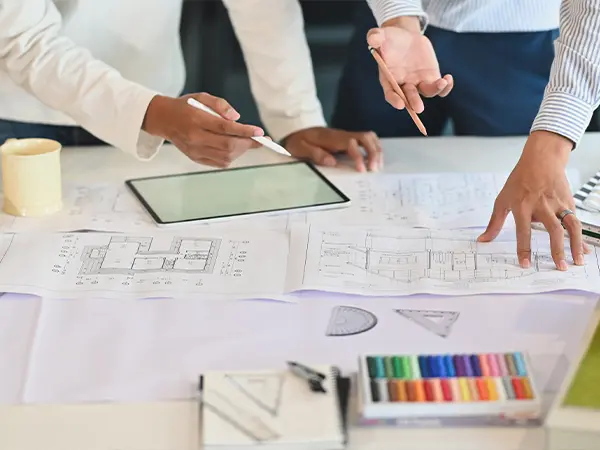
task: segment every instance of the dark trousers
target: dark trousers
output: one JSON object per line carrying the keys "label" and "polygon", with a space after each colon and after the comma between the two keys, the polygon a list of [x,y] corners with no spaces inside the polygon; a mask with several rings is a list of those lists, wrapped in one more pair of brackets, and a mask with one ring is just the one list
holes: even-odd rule
{"label": "dark trousers", "polygon": [[[424,99],[425,110],[420,116],[430,135],[439,135],[444,129],[449,119],[453,122],[455,135],[491,136],[527,135],[541,103],[554,55],[553,41],[558,35],[558,31],[510,33],[458,33],[428,26],[426,34],[431,41],[438,57],[442,74],[452,73],[456,84],[447,98]],[[396,110],[386,102],[379,82],[376,62],[367,50],[366,33],[376,24],[368,7],[361,7],[357,18],[356,31],[351,43],[349,56],[340,81],[337,101],[332,119],[332,126],[353,131],[373,130],[381,137],[419,136],[419,132],[407,112]]]}
{"label": "dark trousers", "polygon": [[15,138],[19,139],[28,138],[42,138],[55,140],[59,142],[64,146],[97,146],[106,144],[82,128],[73,126],[63,126],[18,122],[4,120],[0,120],[0,145],[10,138]]}

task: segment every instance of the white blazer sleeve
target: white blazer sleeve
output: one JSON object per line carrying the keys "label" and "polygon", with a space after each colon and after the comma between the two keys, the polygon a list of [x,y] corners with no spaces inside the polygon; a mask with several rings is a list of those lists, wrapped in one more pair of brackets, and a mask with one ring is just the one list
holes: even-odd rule
{"label": "white blazer sleeve", "polygon": [[96,59],[87,51],[61,35],[61,17],[52,0],[1,0],[0,5],[0,68],[6,71],[11,79],[47,105],[68,115],[91,133],[110,144],[136,156],[140,159],[150,159],[162,145],[163,140],[149,135],[140,129],[149,103],[156,93],[137,84],[126,80],[114,69]]}
{"label": "white blazer sleeve", "polygon": [[300,129],[326,125],[320,102],[317,95],[311,57],[304,32],[304,22],[301,8],[298,0],[224,0],[236,34],[243,52],[250,79],[251,89],[259,110],[261,118],[272,139],[279,140]]}

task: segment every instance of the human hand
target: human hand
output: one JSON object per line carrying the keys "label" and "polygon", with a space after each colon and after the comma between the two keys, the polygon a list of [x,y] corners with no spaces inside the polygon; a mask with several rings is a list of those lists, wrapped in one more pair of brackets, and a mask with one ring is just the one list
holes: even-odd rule
{"label": "human hand", "polygon": [[[332,167],[338,164],[333,154],[346,152],[353,161],[357,170],[364,173],[367,168],[371,171],[377,171],[383,166],[383,156],[381,146],[377,135],[372,132],[350,132],[342,130],[323,127],[313,127],[294,132],[285,139],[285,147],[294,157],[311,160],[317,164]],[[365,161],[360,146],[364,148],[367,158],[367,165]]]}
{"label": "human hand", "polygon": [[583,254],[590,250],[582,241],[582,225],[574,214],[566,215],[561,223],[558,217],[565,210],[575,211],[574,202],[565,171],[569,156],[573,146],[572,142],[560,135],[544,131],[536,131],[530,135],[519,160],[496,200],[490,222],[486,230],[479,238],[479,242],[488,242],[498,237],[508,214],[511,210],[515,219],[517,239],[517,252],[520,265],[524,268],[529,268],[531,264],[531,221],[542,222],[550,236],[552,257],[558,269],[564,271],[568,268],[565,258],[563,224],[569,234],[571,252],[575,265],[584,265]]}
{"label": "human hand", "polygon": [[[400,17],[386,22],[379,28],[371,29],[367,35],[368,45],[378,50],[386,65],[403,91],[410,106],[417,113],[423,112],[424,104],[419,94],[428,97],[440,96],[445,97],[450,93],[454,83],[451,75],[446,75],[442,78],[434,49],[429,39],[421,34],[420,29],[419,19],[415,17]],[[379,77],[387,102],[398,109],[402,109],[406,106],[403,100],[394,90],[388,80],[380,70]]]}
{"label": "human hand", "polygon": [[[250,138],[264,135],[264,131],[259,127],[237,123],[240,116],[226,100],[203,93],[176,98],[161,96],[155,96],[149,104],[142,128],[150,134],[161,137],[171,142],[181,151],[192,160],[198,163],[221,168],[227,167],[236,159],[251,148],[262,146]],[[212,109],[222,117],[217,117],[188,105],[187,100],[190,96]]]}

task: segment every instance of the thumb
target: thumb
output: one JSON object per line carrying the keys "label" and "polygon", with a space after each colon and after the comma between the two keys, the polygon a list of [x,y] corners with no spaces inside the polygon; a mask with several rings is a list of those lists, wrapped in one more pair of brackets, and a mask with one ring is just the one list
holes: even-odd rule
{"label": "thumb", "polygon": [[502,203],[496,200],[492,214],[489,223],[485,232],[478,237],[477,242],[489,242],[493,240],[498,236],[501,231],[503,227],[509,212],[509,209],[505,207]]}
{"label": "thumb", "polygon": [[380,28],[374,28],[369,30],[367,34],[367,44],[371,47],[378,49],[382,46],[385,41],[385,31]]}
{"label": "thumb", "polygon": [[207,93],[201,93],[197,94],[190,95],[198,101],[209,107],[213,110],[218,114],[224,118],[235,121],[239,119],[240,115],[225,99],[218,97],[212,95]]}

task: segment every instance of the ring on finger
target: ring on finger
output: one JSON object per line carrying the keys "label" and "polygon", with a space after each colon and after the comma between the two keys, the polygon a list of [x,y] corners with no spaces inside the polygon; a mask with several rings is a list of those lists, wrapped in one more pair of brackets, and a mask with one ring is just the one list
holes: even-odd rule
{"label": "ring on finger", "polygon": [[564,209],[564,210],[560,212],[557,216],[562,224],[564,224],[564,219],[569,215],[575,215],[575,214],[572,210],[568,209]]}

